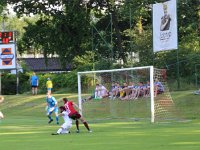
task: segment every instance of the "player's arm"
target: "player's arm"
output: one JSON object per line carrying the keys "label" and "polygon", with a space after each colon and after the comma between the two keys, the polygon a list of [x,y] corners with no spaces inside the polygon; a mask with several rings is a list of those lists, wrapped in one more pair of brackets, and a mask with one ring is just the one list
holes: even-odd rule
{"label": "player's arm", "polygon": [[47,101],[46,104],[45,110],[47,111],[49,107],[49,105]]}
{"label": "player's arm", "polygon": [[29,82],[30,80],[30,85],[32,85],[32,77],[30,77]]}
{"label": "player's arm", "polygon": [[58,116],[64,116],[64,114],[63,113],[59,113]]}
{"label": "player's arm", "polygon": [[73,102],[72,101],[74,107],[75,106],[80,112],[81,110],[77,104]]}
{"label": "player's arm", "polygon": [[52,106],[50,111],[53,112],[54,110],[58,105],[58,104],[55,98],[53,96],[52,98],[55,104],[53,107]]}
{"label": "player's arm", "polygon": [[39,84],[39,78],[37,78],[37,87]]}

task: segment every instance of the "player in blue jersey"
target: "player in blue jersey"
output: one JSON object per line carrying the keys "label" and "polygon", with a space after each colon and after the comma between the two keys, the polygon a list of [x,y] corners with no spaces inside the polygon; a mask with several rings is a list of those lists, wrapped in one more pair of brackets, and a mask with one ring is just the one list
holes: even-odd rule
{"label": "player in blue jersey", "polygon": [[55,113],[56,117],[56,123],[59,124],[58,110],[58,106],[57,101],[55,98],[56,97],[53,97],[48,91],[46,99],[47,104],[46,109],[47,111],[47,115],[49,119],[49,123],[48,121],[49,125],[53,120],[51,116],[53,112]]}
{"label": "player in blue jersey", "polygon": [[37,95],[38,90],[38,86],[39,82],[38,75],[37,77],[34,71],[33,74],[31,77],[31,82],[30,80],[32,89],[32,95]]}

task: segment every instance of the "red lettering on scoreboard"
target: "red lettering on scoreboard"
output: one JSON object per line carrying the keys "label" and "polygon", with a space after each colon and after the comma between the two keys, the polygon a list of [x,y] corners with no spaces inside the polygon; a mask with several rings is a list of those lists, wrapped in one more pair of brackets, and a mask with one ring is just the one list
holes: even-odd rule
{"label": "red lettering on scoreboard", "polygon": [[6,32],[0,32],[0,44],[5,44],[14,43],[13,31],[10,31]]}

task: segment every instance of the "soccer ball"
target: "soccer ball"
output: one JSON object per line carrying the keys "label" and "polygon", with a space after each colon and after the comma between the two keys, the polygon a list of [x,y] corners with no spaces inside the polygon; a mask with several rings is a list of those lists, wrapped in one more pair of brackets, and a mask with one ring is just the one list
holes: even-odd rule
{"label": "soccer ball", "polygon": [[4,118],[4,116],[2,112],[0,110],[0,120]]}

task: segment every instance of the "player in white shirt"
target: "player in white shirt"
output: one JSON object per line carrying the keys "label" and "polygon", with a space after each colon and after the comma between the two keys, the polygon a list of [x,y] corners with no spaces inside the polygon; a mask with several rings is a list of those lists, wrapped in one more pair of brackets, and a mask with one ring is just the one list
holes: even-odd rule
{"label": "player in white shirt", "polygon": [[64,120],[64,122],[58,130],[57,133],[52,133],[52,135],[67,134],[71,132],[69,131],[72,126],[72,122],[71,117],[70,119],[68,115],[70,114],[66,111],[66,110],[64,106],[60,106],[59,108],[61,113],[60,112],[59,116],[62,116]]}
{"label": "player in white shirt", "polygon": [[[0,110],[0,120],[4,118],[4,116],[2,112]],[[1,104],[4,100],[4,97],[2,96],[0,96],[0,102]]]}

